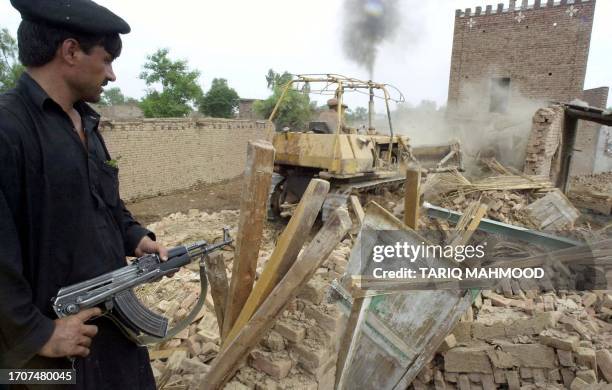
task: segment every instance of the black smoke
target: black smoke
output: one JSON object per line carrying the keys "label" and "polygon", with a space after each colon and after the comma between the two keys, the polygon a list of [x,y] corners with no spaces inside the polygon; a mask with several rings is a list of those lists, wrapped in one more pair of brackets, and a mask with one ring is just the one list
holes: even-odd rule
{"label": "black smoke", "polygon": [[397,0],[344,0],[343,51],[349,59],[366,68],[372,79],[379,47],[383,42],[393,40],[400,24],[401,16]]}

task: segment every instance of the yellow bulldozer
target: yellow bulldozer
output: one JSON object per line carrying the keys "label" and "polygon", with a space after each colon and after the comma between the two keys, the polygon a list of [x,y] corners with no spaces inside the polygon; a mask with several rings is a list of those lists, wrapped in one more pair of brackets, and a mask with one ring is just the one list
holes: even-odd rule
{"label": "yellow bulldozer", "polygon": [[[295,75],[286,85],[268,120],[273,121],[289,90],[293,88],[301,91],[331,95],[336,110],[333,119],[311,121],[307,129],[283,129],[274,133],[273,142],[276,151],[275,170],[269,202],[272,217],[290,215],[292,209],[299,201],[311,178],[322,178],[330,182],[331,188],[323,207],[323,220],[337,207],[345,205],[350,195],[358,195],[363,203],[368,193],[378,193],[385,188],[392,190],[403,185],[406,166],[412,162],[418,163],[409,144],[409,138],[404,135],[398,135],[391,120],[390,102],[404,102],[404,97],[399,90],[389,85],[332,74]],[[356,128],[348,127],[344,122],[345,108],[344,97],[347,92],[357,92],[369,97],[368,110],[368,123]],[[431,150],[435,150],[446,167],[460,165],[460,154],[456,144],[428,149],[428,158],[432,155]],[[384,101],[388,134],[380,134],[374,126],[374,98]],[[390,95],[390,90],[394,92],[395,97]]]}

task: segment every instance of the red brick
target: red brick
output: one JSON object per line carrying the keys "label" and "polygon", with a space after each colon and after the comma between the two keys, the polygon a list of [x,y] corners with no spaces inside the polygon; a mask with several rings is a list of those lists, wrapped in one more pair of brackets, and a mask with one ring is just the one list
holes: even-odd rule
{"label": "red brick", "polygon": [[325,362],[327,362],[329,355],[329,350],[325,348],[322,344],[310,339],[306,339],[301,343],[292,345],[290,349],[292,354],[301,365],[311,370],[315,370]]}
{"label": "red brick", "polygon": [[511,390],[518,390],[520,389],[520,385],[519,376],[517,372],[518,371],[507,371],[506,374],[506,378],[508,385],[508,389]]}
{"label": "red brick", "polygon": [[607,350],[600,350],[596,352],[596,356],[597,364],[604,378],[610,383],[612,383],[612,354]]}
{"label": "red brick", "polygon": [[573,353],[570,351],[561,350],[557,350],[557,353],[559,360],[561,366],[570,367],[576,366],[575,365],[573,357]]}
{"label": "red brick", "polygon": [[315,320],[319,326],[330,332],[334,334],[340,330],[340,327],[343,321],[343,318],[337,307],[334,305],[326,305],[314,306],[310,305],[305,308],[304,313],[306,316]]}
{"label": "red brick", "polygon": [[588,390],[592,389],[593,386],[588,383],[580,378],[576,377],[574,379],[569,387],[570,390]]}
{"label": "red brick", "polygon": [[552,329],[548,329],[539,334],[539,341],[541,344],[549,346],[558,349],[570,351],[574,350],[578,345],[580,338],[575,335],[569,335]]}
{"label": "red brick", "polygon": [[262,371],[276,379],[281,379],[287,376],[292,366],[292,362],[287,352],[283,351],[274,353],[265,351],[260,349],[255,349],[250,354],[250,365],[256,369]]}
{"label": "red brick", "polygon": [[288,340],[294,343],[298,343],[302,341],[306,334],[306,329],[303,323],[293,319],[289,318],[282,318],[275,324],[274,330],[279,334]]}
{"label": "red brick", "polygon": [[471,386],[470,381],[467,375],[459,375],[458,382],[458,386],[459,390],[471,390]]}
{"label": "red brick", "polygon": [[597,383],[597,379],[596,374],[594,370],[580,370],[575,373],[576,377],[579,378],[587,383],[592,384],[593,384]]}
{"label": "red brick", "polygon": [[597,371],[597,366],[595,350],[591,348],[578,347],[575,352],[576,362],[579,365],[587,367]]}
{"label": "red brick", "polygon": [[486,352],[486,348],[482,348],[476,347],[472,348],[464,347],[457,347],[444,353],[445,370],[450,372],[465,373],[471,373],[475,372],[488,374],[494,372]]}
{"label": "red brick", "polygon": [[322,280],[318,278],[314,278],[308,281],[308,282],[300,292],[298,295],[298,298],[308,301],[316,305],[320,305],[325,297],[328,285]]}
{"label": "red brick", "polygon": [[569,389],[571,385],[575,378],[574,372],[567,368],[563,368],[560,370],[564,386]]}
{"label": "red brick", "polygon": [[521,367],[538,368],[554,368],[557,366],[556,361],[555,350],[549,347],[539,344],[517,344],[513,345],[506,345],[502,346],[502,350],[511,354],[519,362]]}

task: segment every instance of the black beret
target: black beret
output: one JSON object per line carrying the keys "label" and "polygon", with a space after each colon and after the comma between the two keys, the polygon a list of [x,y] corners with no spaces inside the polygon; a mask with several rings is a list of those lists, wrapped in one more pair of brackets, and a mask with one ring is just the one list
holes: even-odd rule
{"label": "black beret", "polygon": [[21,13],[23,19],[35,22],[42,22],[72,30],[86,33],[103,35],[115,33],[126,34],[130,32],[131,28],[124,20],[106,8],[101,6],[90,0],[11,0],[11,4]]}

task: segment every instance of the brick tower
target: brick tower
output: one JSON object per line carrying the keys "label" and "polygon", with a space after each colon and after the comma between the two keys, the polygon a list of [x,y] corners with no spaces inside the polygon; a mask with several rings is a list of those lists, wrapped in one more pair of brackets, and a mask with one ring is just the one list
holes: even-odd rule
{"label": "brick tower", "polygon": [[525,0],[518,6],[515,0],[511,0],[507,9],[503,3],[494,8],[490,5],[483,9],[477,6],[474,12],[470,9],[456,11],[449,91],[449,107],[460,108],[466,100],[476,101],[483,109],[492,112],[501,112],[512,106],[513,98],[519,96],[524,98],[544,101],[551,100],[569,101],[575,98],[582,98],[595,8],[595,0],[563,0],[559,2],[535,0],[532,4]]}

